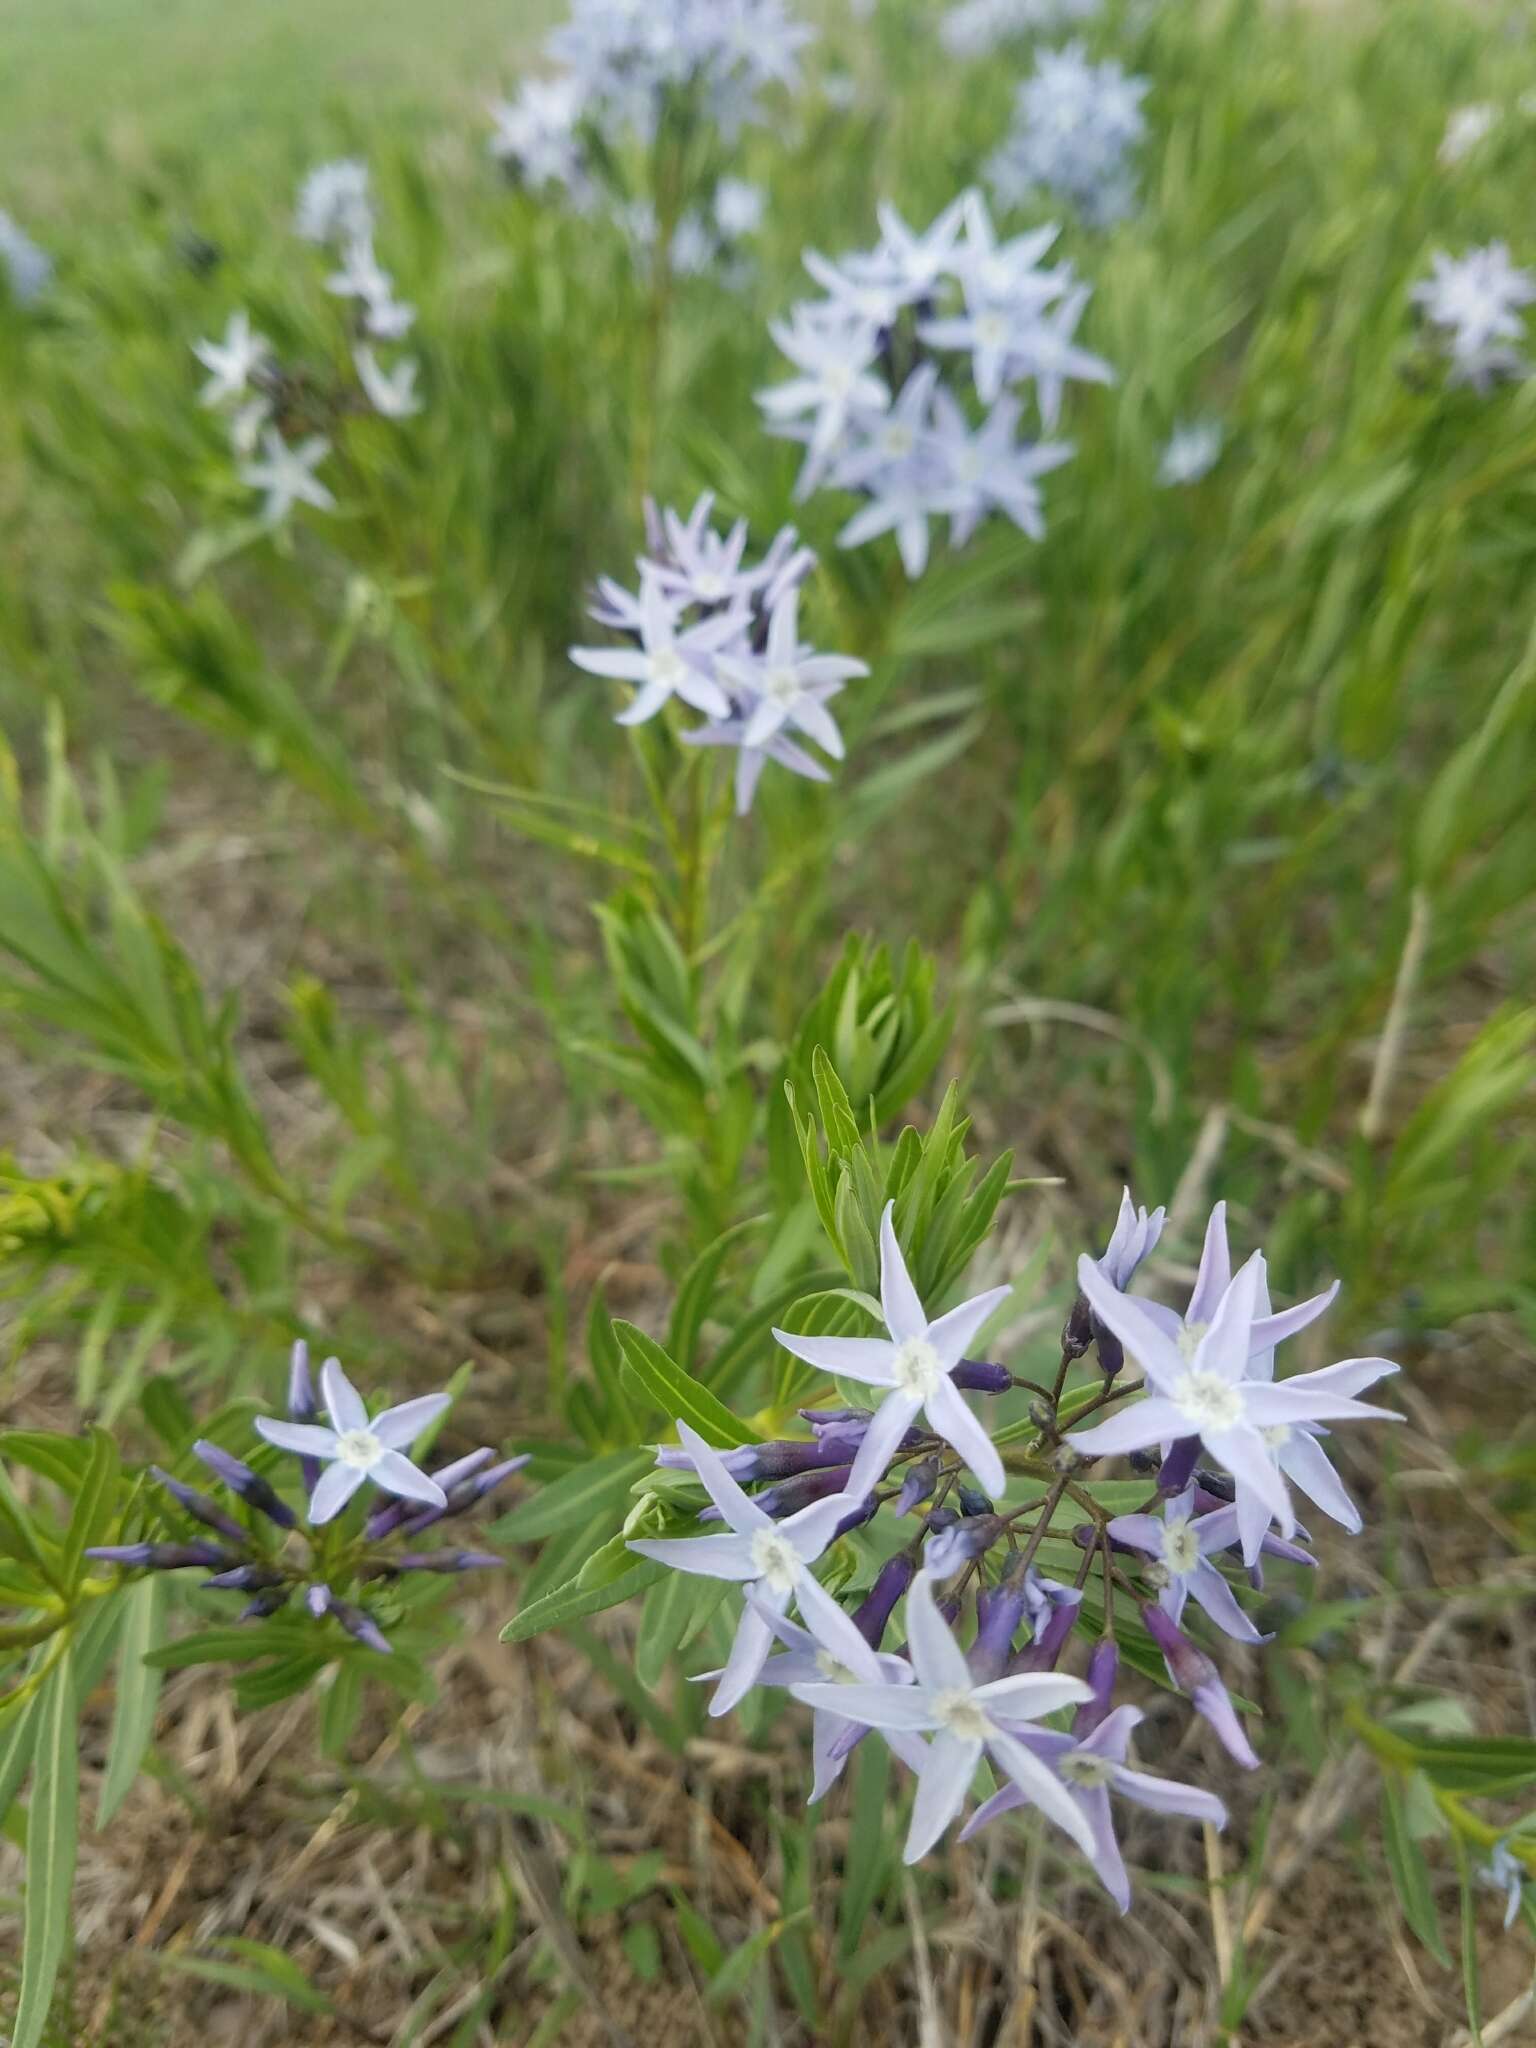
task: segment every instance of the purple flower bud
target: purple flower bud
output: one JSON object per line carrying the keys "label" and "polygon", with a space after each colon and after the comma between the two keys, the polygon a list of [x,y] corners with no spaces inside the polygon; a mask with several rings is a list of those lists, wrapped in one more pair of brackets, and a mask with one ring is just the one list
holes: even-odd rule
{"label": "purple flower bud", "polygon": [[957,1388],[989,1394],[1005,1394],[1012,1386],[1012,1375],[1006,1367],[1000,1364],[962,1358],[949,1375]]}
{"label": "purple flower bud", "polygon": [[993,1513],[965,1519],[931,1537],[924,1552],[924,1568],[934,1580],[947,1579],[986,1550],[1003,1536],[1006,1524]]}
{"label": "purple flower bud", "polygon": [[[289,1417],[292,1421],[306,1424],[315,1421],[319,1411],[309,1367],[308,1348],[305,1340],[297,1339],[291,1349],[288,1400]],[[300,1466],[302,1482],[307,1495],[312,1493],[320,1478],[322,1469],[320,1460],[310,1455],[301,1455]]]}
{"label": "purple flower bud", "polygon": [[226,1590],[255,1591],[284,1584],[284,1574],[269,1567],[257,1564],[242,1564],[211,1577],[204,1582],[204,1590]]}
{"label": "purple flower bud", "polygon": [[877,1648],[896,1605],[908,1589],[916,1572],[916,1562],[904,1552],[888,1560],[881,1568],[868,1595],[851,1618],[873,1648]]}
{"label": "purple flower bud", "polygon": [[879,1502],[873,1490],[843,1516],[836,1526],[832,1540],[836,1541],[854,1529],[871,1520],[878,1511]]}
{"label": "purple flower bud", "polygon": [[199,1439],[193,1445],[193,1451],[218,1478],[254,1508],[280,1527],[290,1529],[296,1526],[296,1517],[266,1481],[240,1460],[207,1440]]}
{"label": "purple flower bud", "polygon": [[190,1515],[202,1523],[244,1546],[248,1540],[248,1531],[226,1513],[209,1497],[177,1480],[157,1466],[151,1466],[152,1475]]}
{"label": "purple flower bud", "polygon": [[522,1455],[474,1472],[449,1486],[442,1474],[437,1475],[448,1495],[444,1508],[427,1508],[409,1515],[398,1524],[402,1536],[412,1537],[445,1518],[457,1515],[473,1507],[512,1474],[522,1469],[529,1461],[531,1454]]}
{"label": "purple flower bud", "polygon": [[1197,1711],[1206,1719],[1229,1754],[1244,1768],[1256,1769],[1260,1762],[1249,1744],[1215,1664],[1172,1621],[1157,1605],[1148,1603],[1141,1608],[1143,1622],[1162,1651],[1171,1679],[1189,1696]]}
{"label": "purple flower bud", "polygon": [[1093,1341],[1094,1330],[1092,1313],[1085,1296],[1078,1292],[1062,1330],[1061,1343],[1063,1354],[1069,1359],[1074,1360],[1084,1355]]}
{"label": "purple flower bud", "polygon": [[[762,1446],[749,1445],[718,1452],[721,1462],[731,1476],[744,1483],[767,1475],[758,1466],[758,1456]],[[681,1446],[657,1445],[655,1449],[655,1462],[658,1469],[694,1472],[695,1464],[691,1453]]]}
{"label": "purple flower bud", "polygon": [[940,1458],[936,1454],[909,1466],[894,1503],[894,1511],[897,1516],[904,1516],[915,1507],[931,1497],[937,1484],[941,1468]]}
{"label": "purple flower bud", "polygon": [[314,1421],[319,1412],[310,1371],[307,1342],[301,1338],[292,1343],[288,1395],[288,1411],[290,1420],[300,1423],[308,1423]]}
{"label": "purple flower bud", "polygon": [[962,1480],[957,1483],[956,1494],[961,1513],[966,1517],[993,1514],[993,1502],[977,1488]]}
{"label": "purple flower bud", "polygon": [[1179,1439],[1171,1445],[1158,1473],[1157,1487],[1160,1494],[1172,1498],[1182,1494],[1190,1483],[1202,1448],[1200,1437],[1196,1435]]}
{"label": "purple flower bud", "polygon": [[[776,1519],[781,1519],[818,1500],[828,1498],[843,1490],[852,1468],[850,1463],[805,1471],[755,1495],[753,1500],[765,1513]],[[720,1509],[712,1505],[699,1512],[699,1523],[719,1522],[722,1518]]]}
{"label": "purple flower bud", "polygon": [[382,1654],[392,1654],[391,1646],[371,1617],[362,1609],[352,1604],[333,1597],[330,1609],[342,1626],[360,1642]]}
{"label": "purple flower bud", "polygon": [[846,1407],[841,1409],[805,1408],[798,1410],[800,1417],[807,1422],[815,1434],[820,1435],[825,1429],[862,1424],[867,1427],[870,1411]]}
{"label": "purple flower bud", "polygon": [[996,1585],[977,1592],[977,1630],[967,1658],[975,1682],[986,1683],[1005,1675],[1015,1635],[1024,1617],[1027,1601],[1025,1571],[1017,1554],[1006,1563]]}
{"label": "purple flower bud", "polygon": [[1124,1366],[1124,1351],[1120,1340],[1095,1314],[1092,1318],[1093,1331],[1100,1368],[1106,1380],[1115,1378]]}
{"label": "purple flower bud", "polygon": [[1114,1691],[1119,1675],[1119,1652],[1114,1640],[1104,1637],[1097,1643],[1090,1657],[1086,1678],[1092,1692],[1092,1698],[1079,1706],[1073,1719],[1072,1732],[1075,1739],[1082,1740],[1094,1731],[1111,1711]]}
{"label": "purple flower bud", "polygon": [[208,1543],[163,1543],[141,1542],[133,1545],[90,1547],[84,1554],[100,1561],[159,1570],[224,1567],[238,1562],[225,1548]]}
{"label": "purple flower bud", "polygon": [[[422,1512],[413,1502],[393,1500],[374,1510],[365,1524],[364,1537],[368,1543],[376,1542],[408,1520],[421,1520]],[[482,1469],[494,1456],[494,1450],[485,1445],[431,1474],[447,1495]],[[426,1510],[429,1520],[438,1518],[447,1510]]]}
{"label": "purple flower bud", "polygon": [[434,1552],[403,1553],[391,1560],[391,1568],[396,1572],[456,1573],[479,1568],[492,1568],[504,1565],[505,1559],[492,1553],[450,1549]]}
{"label": "purple flower bud", "polygon": [[1053,1670],[1069,1640],[1075,1624],[1077,1609],[1075,1602],[1052,1605],[1047,1619],[1038,1629],[1033,1641],[1010,1659],[1008,1667],[1009,1675]]}
{"label": "purple flower bud", "polygon": [[322,1618],[330,1608],[333,1596],[328,1585],[314,1584],[307,1588],[305,1594],[305,1603],[311,1615],[317,1619]]}
{"label": "purple flower bud", "polygon": [[236,1618],[240,1621],[265,1618],[278,1611],[288,1602],[292,1588],[288,1585],[259,1591]]}

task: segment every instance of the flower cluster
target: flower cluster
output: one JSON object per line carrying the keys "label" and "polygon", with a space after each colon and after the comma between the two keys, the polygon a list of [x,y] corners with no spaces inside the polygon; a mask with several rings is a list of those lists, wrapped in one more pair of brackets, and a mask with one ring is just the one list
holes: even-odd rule
{"label": "flower cluster", "polygon": [[5,275],[11,295],[19,306],[26,307],[35,303],[52,279],[54,265],[51,258],[21,227],[8,212],[0,208],[0,269]]}
{"label": "flower cluster", "polygon": [[1524,308],[1536,301],[1536,273],[1513,266],[1505,243],[1495,242],[1474,249],[1459,259],[1437,251],[1431,258],[1431,275],[1414,286],[1409,296],[1440,340],[1451,364],[1450,383],[1468,385],[1484,393],[1495,381],[1522,376],[1529,367],[1519,345],[1525,341]]}
{"label": "flower cluster", "polygon": [[1100,12],[1103,0],[963,0],[944,15],[939,28],[939,38],[950,55],[962,59],[986,57],[1011,40],[1027,35],[1047,32],[1090,19]]}
{"label": "flower cluster", "polygon": [[327,279],[327,290],[357,307],[351,354],[361,393],[321,390],[304,371],[286,369],[242,308],[231,315],[222,339],[205,338],[194,344],[193,354],[209,374],[199,394],[201,404],[225,415],[242,483],[263,494],[263,521],[278,526],[300,502],[326,512],[335,509],[336,497],[317,472],[333,446],[328,433],[314,430],[364,403],[380,416],[400,421],[418,412],[416,359],[402,355],[386,368],[375,344],[402,339],[415,320],[414,308],[397,297],[392,278],[378,263],[374,246],[375,219],[366,166],[353,159],[320,165],[303,181],[295,214],[296,232],[335,251],[340,267]]}
{"label": "flower cluster", "polygon": [[[413,1573],[455,1573],[503,1564],[498,1554],[459,1547],[421,1548],[420,1539],[442,1521],[464,1514],[527,1462],[526,1457],[498,1461],[493,1449],[484,1445],[428,1474],[406,1454],[451,1403],[447,1393],[419,1397],[371,1416],[335,1357],[323,1361],[318,1401],[303,1341],[292,1352],[286,1421],[258,1418],[255,1429],[269,1444],[299,1455],[308,1539],[303,1539],[294,1507],[252,1466],[205,1439],[192,1446],[199,1460],[251,1513],[242,1521],[210,1497],[155,1467],[154,1479],[201,1532],[190,1540],[149,1540],[92,1548],[89,1556],[126,1568],[207,1571],[204,1587],[248,1595],[241,1619],[260,1619],[284,1609],[297,1596],[317,1622],[329,1616],[368,1647],[387,1653],[391,1646],[360,1590]],[[366,1483],[384,1496],[355,1527],[337,1525],[344,1508]]]}
{"label": "flower cluster", "polygon": [[1147,130],[1141,104],[1151,86],[1148,80],[1130,75],[1116,61],[1091,62],[1079,41],[1058,50],[1039,52],[1034,72],[1019,86],[1012,128],[986,168],[989,182],[1001,202],[1015,206],[1043,193],[1068,202],[1091,226],[1109,226],[1133,212],[1138,183],[1130,157]]}
{"label": "flower cluster", "polygon": [[740,816],[749,811],[763,767],[770,759],[808,779],[827,781],[829,772],[792,734],[808,739],[833,759],[842,759],[843,741],[827,704],[852,679],[869,673],[865,664],[849,657],[818,654],[799,639],[799,588],[817,559],[787,526],[758,562],[746,563],[747,525],[743,519],[723,535],[712,527],[713,493],[703,494],[686,520],[647,504],[647,553],[638,558],[639,592],[632,592],[607,578],[600,579],[592,617],[627,637],[629,647],[573,647],[570,659],[587,673],[633,684],[637,693],[616,719],[627,726],[648,721],[675,699],[708,721],[679,735],[688,744],[736,750],[736,807]]}
{"label": "flower cluster", "polygon": [[[950,544],[963,547],[986,516],[999,511],[1033,539],[1045,533],[1040,479],[1071,458],[1071,444],[1022,436],[1020,388],[1030,385],[1042,430],[1056,428],[1068,381],[1112,382],[1110,365],[1079,346],[1074,337],[1091,292],[1066,263],[1051,267],[1041,262],[1057,233],[1050,226],[1000,242],[983,197],[972,190],[953,203],[925,230],[913,230],[888,204],[879,208],[881,239],[874,249],[832,261],[811,250],[804,262],[827,296],[798,303],[770,332],[798,375],[757,394],[770,431],[807,448],[796,491],[802,499],[822,485],[862,494],[869,501],[842,527],[838,544],[850,548],[894,532],[908,576],[920,576],[929,558],[930,519],[948,517]],[[971,387],[983,413],[976,419],[948,351],[969,357]]]}
{"label": "flower cluster", "polygon": [[[1190,1602],[1219,1634],[1249,1645],[1264,1642],[1238,1595],[1259,1583],[1264,1556],[1306,1564],[1287,1482],[1352,1531],[1361,1521],[1321,1447],[1326,1424],[1392,1415],[1357,1398],[1396,1366],[1372,1356],[1277,1380],[1275,1349],[1325,1311],[1337,1288],[1282,1312],[1271,1309],[1262,1252],[1232,1272],[1223,1204],[1212,1211],[1194,1289],[1183,1313],[1126,1292],[1140,1262],[1157,1246],[1164,1215],[1135,1210],[1127,1194],[1106,1252],[1082,1259],[1054,1390],[967,1355],[1010,1290],[996,1287],[934,1319],[913,1287],[887,1204],[880,1226],[881,1337],[833,1338],[773,1333],[785,1350],[839,1381],[877,1389],[879,1406],[802,1409],[812,1436],[718,1453],[684,1422],[658,1462],[694,1472],[711,1501],[698,1520],[725,1525],[704,1534],[633,1539],[630,1549],[676,1569],[740,1584],[745,1605],[709,1711],[725,1713],[755,1685],[781,1686],[814,1711],[815,1800],[827,1792],[855,1745],[876,1729],[918,1777],[906,1859],[921,1857],[959,1813],[983,1755],[1002,1783],[965,1832],[1019,1806],[1042,1812],[1080,1849],[1123,1910],[1130,1890],[1110,1819],[1111,1796],[1222,1825],[1223,1806],[1210,1792],[1144,1774],[1128,1760],[1138,1709],[1116,1704],[1115,1609],[1129,1610],[1232,1758],[1249,1769],[1258,1764],[1215,1662],[1183,1625]],[[964,1394],[1000,1395],[1018,1386],[1032,1392],[1036,1447],[1019,1461],[1028,1499],[1003,1507],[1009,1477],[996,1443]],[[840,1537],[874,1524],[885,1509],[885,1540],[868,1542],[874,1577],[843,1562],[831,1579],[856,1603],[850,1611],[813,1570]],[[1097,1460],[1125,1455],[1150,1478],[1146,1500],[1131,1512],[1109,1509],[1095,1495]],[[1102,1630],[1081,1679],[1058,1671],[1084,1610],[1084,1588],[1103,1572]],[[1100,1380],[1063,1420],[1068,1370],[1096,1348]],[[1045,1576],[1037,1560],[1049,1535],[1054,1555],[1082,1553],[1073,1585]],[[904,1597],[906,1646],[887,1652],[881,1642]],[[906,1541],[894,1524],[916,1514],[916,1533]],[[1040,1725],[1070,1707],[1070,1726]]]}
{"label": "flower cluster", "polygon": [[[653,249],[657,228],[652,203],[629,196],[613,168],[627,147],[651,144],[670,114],[682,133],[705,127],[730,140],[760,116],[764,90],[797,83],[799,52],[813,32],[790,15],[781,0],[574,0],[570,17],[545,43],[546,54],[559,68],[554,75],[523,80],[514,97],[494,104],[491,151],[517,182],[535,193],[559,193],[578,213],[610,212],[639,252]],[[758,232],[763,202],[757,189],[728,176],[684,209],[674,228],[669,260],[679,272],[696,272],[739,257],[741,242]]]}

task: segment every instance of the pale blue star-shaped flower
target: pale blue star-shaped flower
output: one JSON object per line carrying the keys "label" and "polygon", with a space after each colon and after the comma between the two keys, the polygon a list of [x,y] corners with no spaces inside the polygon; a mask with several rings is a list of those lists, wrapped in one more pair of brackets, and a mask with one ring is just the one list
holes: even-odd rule
{"label": "pale blue star-shaped flower", "polygon": [[979,1331],[1012,1290],[1008,1285],[990,1289],[930,1323],[916,1292],[894,1233],[894,1201],[887,1203],[880,1226],[881,1302],[888,1335],[885,1339],[804,1337],[775,1328],[774,1336],[785,1349],[820,1370],[889,1391],[864,1436],[847,1483],[847,1492],[861,1501],[883,1477],[903,1436],[922,1412],[930,1428],[959,1454],[994,1499],[1007,1486],[1002,1460],[985,1429],[968,1407],[950,1375]]}
{"label": "pale blue star-shaped flower", "polygon": [[321,1391],[331,1427],[258,1417],[254,1425],[262,1438],[284,1450],[321,1462],[325,1468],[314,1486],[309,1503],[309,1521],[318,1527],[334,1518],[367,1481],[392,1495],[442,1509],[447,1504],[444,1489],[405,1456],[405,1451],[450,1404],[451,1396],[445,1393],[420,1397],[391,1408],[370,1420],[364,1400],[347,1379],[336,1359],[330,1358],[321,1366]]}
{"label": "pale blue star-shaped flower", "polygon": [[708,1709],[714,1717],[730,1711],[757,1681],[774,1639],[767,1612],[784,1613],[793,1597],[807,1621],[837,1607],[809,1569],[833,1541],[842,1521],[859,1503],[845,1493],[824,1498],[776,1522],[744,1492],[715,1451],[686,1422],[677,1421],[678,1439],[691,1456],[695,1471],[730,1531],[681,1539],[632,1539],[627,1545],[634,1553],[689,1573],[739,1583],[754,1590],[757,1599],[744,1607],[731,1653]]}
{"label": "pale blue star-shaped flower", "polygon": [[918,1574],[907,1597],[908,1646],[915,1676],[912,1684],[805,1684],[791,1688],[796,1699],[858,1724],[906,1736],[932,1735],[923,1761],[903,1859],[910,1865],[931,1849],[959,1811],[984,1754],[1090,1856],[1094,1847],[1091,1827],[1081,1807],[1050,1769],[1019,1740],[1018,1725],[1091,1698],[1089,1687],[1079,1679],[1055,1674],[1023,1673],[978,1684],[935,1600],[927,1573]]}

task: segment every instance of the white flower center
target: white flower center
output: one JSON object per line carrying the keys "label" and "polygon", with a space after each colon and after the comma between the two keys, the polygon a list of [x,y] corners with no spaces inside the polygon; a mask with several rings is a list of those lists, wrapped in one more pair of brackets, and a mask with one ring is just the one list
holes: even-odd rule
{"label": "white flower center", "polygon": [[915,436],[912,429],[904,421],[893,421],[886,426],[883,433],[883,444],[885,452],[892,457],[901,458],[910,454],[915,446]]}
{"label": "white flower center", "polygon": [[793,1591],[800,1573],[800,1560],[791,1542],[776,1529],[762,1529],[753,1534],[751,1546],[752,1561],[759,1577],[775,1592],[786,1593]]}
{"label": "white flower center", "polygon": [[1260,1428],[1260,1433],[1266,1446],[1271,1452],[1278,1453],[1286,1446],[1292,1434],[1291,1425],[1277,1424]]}
{"label": "white flower center", "polygon": [[825,368],[823,382],[828,395],[835,400],[846,399],[853,386],[855,374],[850,364],[834,363]]}
{"label": "white flower center", "polygon": [[954,457],[954,471],[960,481],[973,484],[979,481],[983,473],[983,460],[979,452],[974,447],[966,447]]}
{"label": "white flower center", "polygon": [[965,1741],[982,1741],[991,1733],[991,1724],[985,1711],[968,1691],[956,1689],[941,1692],[932,1699],[932,1711],[938,1727]]}
{"label": "white flower center", "polygon": [[1172,1398],[1193,1427],[1193,1433],[1217,1432],[1234,1427],[1243,1420],[1244,1399],[1238,1388],[1215,1373],[1193,1371],[1184,1375],[1174,1387]]}
{"label": "white flower center", "polygon": [[775,667],[767,670],[763,682],[764,693],[773,702],[783,708],[794,703],[802,693],[798,674],[794,669],[786,667]]}
{"label": "white flower center", "polygon": [[1200,1561],[1199,1541],[1189,1521],[1185,1519],[1168,1523],[1163,1531],[1161,1545],[1162,1561],[1170,1575],[1180,1578],[1193,1571]]}
{"label": "white flower center", "polygon": [[893,1384],[905,1393],[919,1396],[926,1401],[937,1389],[943,1376],[943,1368],[937,1351],[927,1337],[911,1337],[897,1346],[891,1367]]}
{"label": "white flower center", "polygon": [[383,1453],[385,1447],[371,1429],[357,1428],[343,1432],[338,1436],[336,1455],[338,1461],[345,1465],[366,1471],[376,1463]]}
{"label": "white flower center", "polygon": [[1056,1764],[1057,1773],[1068,1781],[1089,1788],[1101,1787],[1109,1782],[1113,1774],[1114,1766],[1109,1758],[1095,1754],[1078,1752],[1065,1755]]}
{"label": "white flower center", "polygon": [[857,1682],[855,1674],[825,1649],[819,1649],[815,1655],[816,1668],[823,1679],[831,1683],[848,1684]]}
{"label": "white flower center", "polygon": [[697,573],[693,579],[696,596],[712,602],[723,596],[725,587],[723,577],[717,572],[705,570]]}
{"label": "white flower center", "polygon": [[650,669],[652,680],[675,692],[686,671],[686,666],[681,656],[672,648],[659,651],[650,657]]}
{"label": "white flower center", "polygon": [[1010,325],[1005,316],[997,312],[986,312],[977,317],[976,332],[978,341],[986,348],[996,350],[1004,348],[1009,340]]}

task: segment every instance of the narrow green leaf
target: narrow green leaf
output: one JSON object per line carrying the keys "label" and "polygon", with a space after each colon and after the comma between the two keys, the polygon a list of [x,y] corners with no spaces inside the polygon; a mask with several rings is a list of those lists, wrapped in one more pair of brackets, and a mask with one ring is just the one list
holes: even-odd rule
{"label": "narrow green leaf", "polygon": [[62,1551],[62,1571],[66,1584],[73,1589],[85,1574],[84,1549],[102,1534],[115,1504],[120,1465],[116,1444],[108,1432],[95,1426],[89,1437],[90,1458],[81,1479]]}
{"label": "narrow green leaf", "polygon": [[1450,1968],[1450,1959],[1442,1939],[1425,1859],[1410,1830],[1403,1787],[1395,1775],[1385,1775],[1382,1782],[1384,1835],[1389,1874],[1410,1930],[1442,1966]]}
{"label": "narrow green leaf", "polygon": [[1460,1950],[1464,1996],[1472,2048],[1483,2048],[1480,1975],[1477,1948],[1477,1913],[1470,1858],[1466,1844],[1461,1836],[1453,1832],[1452,1838],[1460,1886]]}
{"label": "narrow green leaf", "polygon": [[20,1989],[10,2048],[37,2048],[46,2026],[60,1965],[67,1949],[71,1895],[77,1848],[78,1769],[74,1653],[72,1645],[66,1647],[40,1690],[33,1793],[28,1816],[25,1910]]}
{"label": "narrow green leaf", "polygon": [[95,1827],[100,1830],[110,1822],[132,1785],[153,1732],[156,1708],[163,1679],[162,1671],[144,1661],[158,1645],[163,1626],[166,1591],[163,1577],[151,1572],[130,1587],[122,1597],[126,1614],[121,1627],[114,1717],[108,1747],[108,1763],[99,1795]]}
{"label": "narrow green leaf", "polygon": [[492,1524],[490,1534],[499,1542],[533,1542],[571,1528],[590,1527],[599,1540],[606,1540],[608,1523],[619,1514],[631,1484],[655,1463],[650,1451],[627,1449],[593,1459],[552,1482]]}
{"label": "narrow green leaf", "polygon": [[608,1609],[645,1590],[661,1576],[665,1567],[650,1560],[638,1560],[634,1568],[618,1579],[599,1587],[581,1588],[571,1581],[523,1609],[502,1629],[501,1640],[517,1643],[557,1626]]}
{"label": "narrow green leaf", "polygon": [[629,1322],[617,1321],[614,1327],[627,1364],[654,1404],[667,1418],[687,1421],[711,1446],[738,1447],[761,1441],[758,1434],[734,1415],[710,1390],[681,1369],[656,1342]]}

